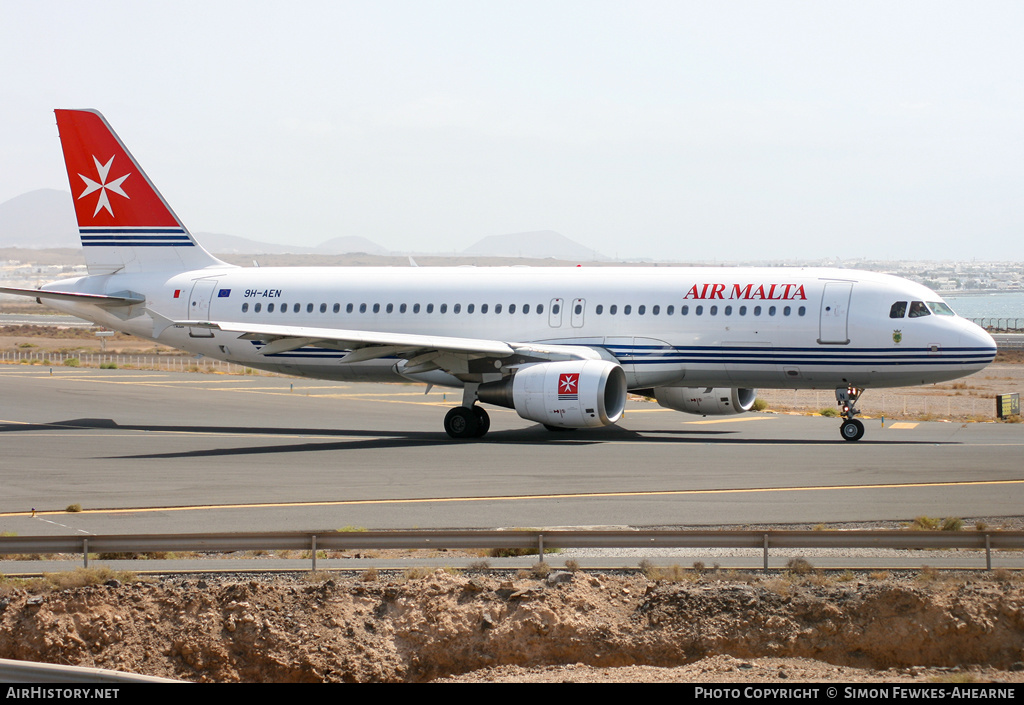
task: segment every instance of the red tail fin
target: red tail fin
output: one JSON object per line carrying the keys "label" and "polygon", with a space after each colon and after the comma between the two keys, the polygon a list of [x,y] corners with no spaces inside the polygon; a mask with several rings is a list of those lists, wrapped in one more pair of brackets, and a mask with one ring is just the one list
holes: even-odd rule
{"label": "red tail fin", "polygon": [[55,110],[56,116],[81,237],[90,273],[152,269],[194,269],[223,264],[198,245],[100,113],[93,110]]}

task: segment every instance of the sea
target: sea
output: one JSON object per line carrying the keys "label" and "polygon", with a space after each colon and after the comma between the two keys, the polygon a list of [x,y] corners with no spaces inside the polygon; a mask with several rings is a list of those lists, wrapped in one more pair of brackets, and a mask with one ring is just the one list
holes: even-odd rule
{"label": "sea", "polygon": [[972,319],[984,319],[1002,318],[1019,319],[1024,323],[1024,292],[963,293],[958,292],[942,294],[943,299],[956,313],[965,318]]}

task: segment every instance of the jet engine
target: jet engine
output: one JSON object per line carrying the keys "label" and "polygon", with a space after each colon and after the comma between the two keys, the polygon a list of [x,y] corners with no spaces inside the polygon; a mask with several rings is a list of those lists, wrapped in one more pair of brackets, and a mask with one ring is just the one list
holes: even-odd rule
{"label": "jet engine", "polygon": [[594,427],[612,424],[618,421],[624,410],[627,392],[627,384],[624,371],[619,365],[605,360],[568,361],[536,363],[519,368],[510,378],[497,382],[482,384],[478,390],[478,399],[483,402],[513,409],[523,418],[554,427],[567,428]]}
{"label": "jet engine", "polygon": [[661,406],[678,411],[706,416],[711,415],[732,415],[746,412],[751,409],[756,398],[756,389],[668,387],[658,387],[654,389],[655,399]]}

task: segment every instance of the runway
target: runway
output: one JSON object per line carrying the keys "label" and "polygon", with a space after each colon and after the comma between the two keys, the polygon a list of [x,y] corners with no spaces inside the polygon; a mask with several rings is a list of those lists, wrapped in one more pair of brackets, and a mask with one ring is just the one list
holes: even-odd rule
{"label": "runway", "polygon": [[[507,410],[491,409],[492,431],[479,442],[452,442],[440,428],[444,414],[462,395],[415,385],[365,385],[282,378],[0,365],[0,529],[21,535],[293,530],[595,526],[684,526],[900,520],[920,515],[969,517],[1019,515],[1024,491],[1024,434],[1017,424],[893,423],[867,419],[865,439],[853,444],[840,441],[836,419],[768,414],[703,419],[632,401],[619,427],[553,434]],[[62,511],[77,503],[83,512]]]}

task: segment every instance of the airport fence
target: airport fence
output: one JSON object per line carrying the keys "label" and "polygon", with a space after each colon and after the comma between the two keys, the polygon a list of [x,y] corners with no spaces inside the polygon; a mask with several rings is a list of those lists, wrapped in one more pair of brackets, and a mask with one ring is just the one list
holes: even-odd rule
{"label": "airport fence", "polygon": [[1024,332],[1024,318],[1007,318],[974,318],[969,320],[991,332]]}
{"label": "airport fence", "polygon": [[0,364],[21,364],[57,367],[82,367],[116,369],[120,368],[180,372],[190,372],[241,375],[262,374],[271,374],[248,367],[210,358],[176,354],[133,354],[79,353],[63,353],[25,350],[0,352]]}
{"label": "airport fence", "polygon": [[813,530],[514,530],[412,530],[313,533],[293,532],[63,536],[0,536],[0,556],[59,554],[80,554],[86,568],[92,555],[122,556],[126,554],[177,552],[309,551],[310,569],[317,570],[317,557],[326,557],[326,551],[411,550],[421,549],[516,550],[535,553],[540,561],[550,549],[661,549],[684,548],[715,549],[754,549],[762,553],[764,571],[769,569],[769,553],[797,549],[880,549],[932,550],[951,549],[984,551],[986,570],[992,570],[992,550],[1018,551],[1024,547],[1024,531],[960,530],[845,530],[841,531]]}
{"label": "airport fence", "polygon": [[[80,367],[116,369],[153,370],[170,372],[239,375],[284,376],[216,359],[176,354],[150,354],[62,353],[25,350],[0,352],[0,364],[20,364],[55,368]],[[916,393],[891,392],[886,390],[867,390],[858,403],[858,409],[866,416],[886,419],[953,420],[996,420],[996,400],[990,395],[981,395],[969,389],[948,390],[944,393],[935,393],[931,388],[922,388]],[[834,390],[798,390],[758,389],[758,397],[767,402],[769,410],[819,413],[823,409],[836,407]],[[1016,388],[1003,390],[1012,393]]]}

